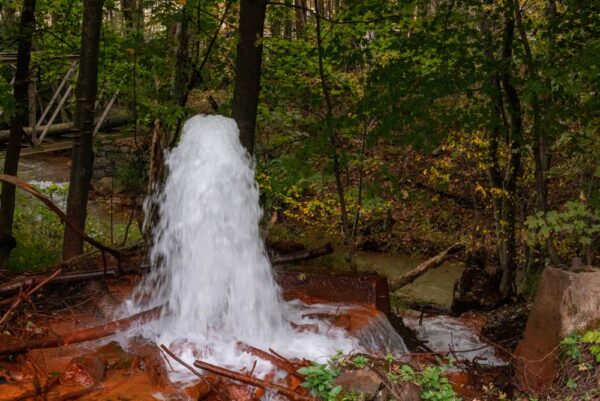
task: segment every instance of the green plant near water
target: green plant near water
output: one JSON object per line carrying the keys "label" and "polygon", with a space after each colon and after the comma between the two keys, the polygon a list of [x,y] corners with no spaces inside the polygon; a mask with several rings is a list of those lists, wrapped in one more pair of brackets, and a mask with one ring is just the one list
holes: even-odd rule
{"label": "green plant near water", "polygon": [[[41,269],[60,261],[64,227],[58,216],[39,201],[28,195],[17,191],[13,236],[17,239],[17,246],[10,255],[9,265],[11,269],[23,271]],[[86,222],[86,232],[92,237],[107,245],[111,243],[111,232],[110,222],[106,219],[90,214]],[[52,184],[42,188],[37,188],[60,206],[66,198],[67,186]],[[119,243],[125,232],[126,224],[113,224],[113,233],[112,238]],[[130,242],[139,239],[140,235],[134,223],[129,238]],[[84,251],[91,251],[93,248],[86,244]]]}
{"label": "green plant near water", "polygon": [[410,365],[402,365],[399,372],[399,379],[404,381],[413,382],[422,387],[421,399],[425,400],[438,401],[457,401],[461,400],[454,391],[448,379],[442,375],[448,370],[451,365],[432,366],[428,367],[421,371],[415,371]]}
{"label": "green plant near water", "polygon": [[342,369],[332,367],[328,364],[322,364],[314,363],[310,366],[301,368],[297,371],[301,374],[306,376],[305,380],[301,385],[302,387],[309,388],[311,391],[312,395],[318,395],[325,401],[334,401],[342,389],[341,386],[335,386],[335,379],[340,373]]}
{"label": "green plant near water", "polygon": [[561,348],[567,355],[579,363],[583,362],[585,353],[587,349],[594,359],[596,363],[600,363],[600,330],[589,330],[582,334],[574,333],[565,338],[561,342]]}

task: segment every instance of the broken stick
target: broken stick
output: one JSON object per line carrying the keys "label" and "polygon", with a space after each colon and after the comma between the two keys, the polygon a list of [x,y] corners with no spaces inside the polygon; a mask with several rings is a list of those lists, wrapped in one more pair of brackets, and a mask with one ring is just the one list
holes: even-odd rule
{"label": "broken stick", "polygon": [[314,401],[313,397],[300,394],[286,387],[261,380],[248,375],[233,371],[217,366],[199,360],[195,360],[194,366],[223,377],[267,390],[272,391],[278,394],[285,396],[294,401]]}
{"label": "broken stick", "polygon": [[6,322],[14,311],[23,300],[30,298],[32,294],[47,283],[61,273],[61,269],[57,269],[54,273],[47,277],[32,288],[24,293],[19,295],[8,310],[0,320],[0,327]]}
{"label": "broken stick", "polygon": [[411,283],[429,270],[439,266],[450,256],[464,249],[464,245],[460,243],[456,243],[454,244],[437,255],[427,260],[405,274],[398,278],[388,279],[390,292],[392,292]]}
{"label": "broken stick", "polygon": [[99,326],[79,330],[63,336],[56,335],[51,337],[41,338],[35,338],[31,340],[13,343],[7,342],[0,343],[0,356],[3,355],[22,353],[32,349],[51,348],[98,339],[106,337],[127,329],[137,323],[147,322],[155,319],[159,317],[163,306],[161,305],[131,316]]}
{"label": "broken stick", "polygon": [[279,357],[271,354],[270,353],[251,346],[242,342],[237,342],[237,347],[240,351],[248,353],[267,361],[274,365],[276,367],[304,381],[304,376],[297,372],[297,368],[290,362]]}

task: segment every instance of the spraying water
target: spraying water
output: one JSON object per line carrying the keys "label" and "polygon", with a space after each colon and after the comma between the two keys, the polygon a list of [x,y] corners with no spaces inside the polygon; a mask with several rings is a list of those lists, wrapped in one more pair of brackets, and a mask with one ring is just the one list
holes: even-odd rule
{"label": "spraying water", "polygon": [[[339,350],[346,352],[361,350],[360,342],[330,324],[305,317],[309,308],[323,310],[324,305],[309,307],[301,304],[283,302],[258,229],[262,213],[259,204],[259,192],[255,181],[252,161],[238,139],[239,132],[234,120],[219,116],[196,116],[186,122],[179,145],[167,155],[168,177],[164,189],[154,200],[160,209],[160,217],[153,234],[154,241],[150,256],[153,270],[135,291],[134,300],[129,303],[128,314],[154,305],[166,304],[161,319],[144,327],[145,335],[153,337],[157,342],[173,346],[182,358],[190,362],[199,357],[224,366],[250,367],[255,359],[236,351],[237,340],[264,349],[274,348],[291,357],[326,358]],[[322,334],[293,330],[290,321],[318,324]],[[259,364],[254,372],[259,375],[268,368]],[[402,340],[398,337],[400,346],[404,347]]]}

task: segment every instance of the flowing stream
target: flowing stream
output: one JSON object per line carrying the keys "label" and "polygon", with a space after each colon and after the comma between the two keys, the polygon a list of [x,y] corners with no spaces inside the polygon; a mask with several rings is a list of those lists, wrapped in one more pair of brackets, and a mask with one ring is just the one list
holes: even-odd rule
{"label": "flowing stream", "polygon": [[[347,353],[373,347],[374,343],[366,344],[327,322],[302,316],[312,312],[335,311],[339,306],[318,305],[308,306],[297,301],[289,303],[283,301],[258,228],[262,213],[259,203],[259,192],[254,177],[253,162],[238,140],[239,132],[234,120],[219,116],[195,116],[186,122],[179,144],[166,157],[168,176],[163,190],[147,203],[159,205],[160,217],[153,234],[153,247],[150,254],[153,270],[138,287],[126,305],[126,313],[134,313],[154,305],[166,304],[160,319],[139,329],[160,344],[167,344],[189,363],[198,358],[224,366],[250,369],[256,358],[237,350],[235,344],[240,341],[265,350],[273,349],[289,357],[299,357],[324,361],[338,351]],[[392,351],[403,352],[406,348],[401,338],[393,331],[385,318],[380,331],[386,333],[382,342],[394,345]],[[293,329],[289,322],[318,325],[318,333]],[[269,369],[268,362],[258,362],[254,375],[264,375]],[[371,342],[379,336],[371,331],[366,341]]]}

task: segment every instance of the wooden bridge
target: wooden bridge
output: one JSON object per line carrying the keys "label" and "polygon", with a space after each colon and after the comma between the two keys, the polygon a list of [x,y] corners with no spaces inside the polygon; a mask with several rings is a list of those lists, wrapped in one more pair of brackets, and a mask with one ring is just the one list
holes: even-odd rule
{"label": "wooden bridge", "polygon": [[[65,71],[51,97],[46,102],[38,91],[38,78],[32,68],[29,85],[29,125],[24,130],[26,145],[30,147],[32,152],[38,152],[51,151],[43,149],[52,149],[57,150],[71,148],[73,142],[72,138],[78,134],[73,122],[69,116],[75,114],[67,111],[68,106],[75,103],[69,99],[75,100],[74,90],[74,83],[78,74],[79,54],[43,57],[57,59],[65,61]],[[119,94],[117,90],[103,106],[96,102],[96,109],[102,111],[95,120],[94,137],[101,130],[122,125],[131,120],[128,115],[108,116]],[[15,68],[17,53],[0,53],[0,63],[7,64]],[[0,130],[0,144],[8,140],[10,133],[9,129]],[[61,142],[47,140],[52,135],[61,135]],[[14,85],[14,75],[10,84]],[[0,116],[4,113],[0,107]]]}

